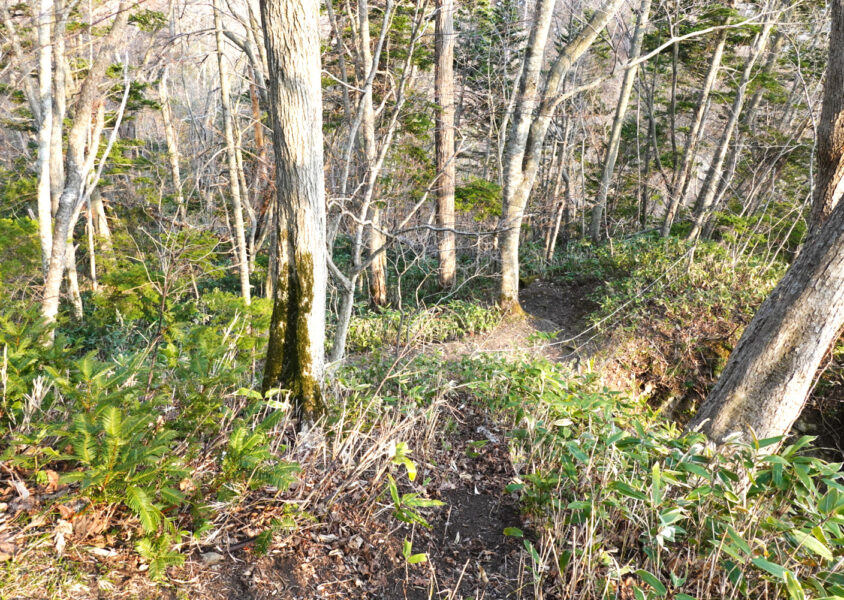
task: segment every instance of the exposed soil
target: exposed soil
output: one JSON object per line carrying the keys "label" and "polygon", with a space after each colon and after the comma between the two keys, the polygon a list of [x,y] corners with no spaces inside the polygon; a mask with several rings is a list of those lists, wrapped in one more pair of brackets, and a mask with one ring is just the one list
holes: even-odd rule
{"label": "exposed soil", "polygon": [[536,356],[543,356],[553,361],[574,362],[591,355],[597,347],[595,333],[587,330],[586,317],[599,306],[590,296],[600,285],[600,281],[555,282],[536,280],[520,291],[520,304],[525,313],[505,317],[501,324],[489,333],[469,337],[462,340],[436,346],[447,356],[486,353],[526,353]]}
{"label": "exposed soil", "polygon": [[[353,494],[337,503],[319,525],[274,544],[266,556],[256,556],[250,549],[233,552],[217,566],[204,566],[199,558],[184,568],[183,578],[191,584],[177,586],[191,598],[260,600],[274,598],[297,600],[321,598],[382,598],[386,600],[420,600],[432,597],[505,599],[521,586],[520,540],[503,535],[506,527],[524,528],[515,499],[503,491],[513,477],[504,433],[473,407],[454,408],[454,431],[442,439],[419,466],[419,479],[426,479],[425,496],[445,502],[445,506],[420,510],[432,528],[405,525],[392,516],[390,507],[382,502],[374,513],[368,512],[372,505],[364,496]],[[404,539],[411,540],[413,553],[427,553],[428,562],[408,565],[400,551]],[[401,493],[411,492],[410,484],[401,484]]]}
{"label": "exposed soil", "polygon": [[585,322],[587,315],[596,310],[599,305],[590,297],[600,285],[600,281],[555,282],[540,280],[536,280],[520,292],[520,302],[524,310],[533,317],[546,320],[556,325],[562,336],[567,338],[572,337],[581,332],[586,326]]}

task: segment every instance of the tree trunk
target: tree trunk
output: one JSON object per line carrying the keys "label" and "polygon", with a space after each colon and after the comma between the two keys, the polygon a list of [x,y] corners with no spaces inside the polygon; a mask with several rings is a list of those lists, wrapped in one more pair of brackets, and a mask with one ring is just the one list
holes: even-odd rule
{"label": "tree trunk", "polygon": [[[746,437],[749,432],[759,439],[786,434],[801,412],[818,368],[825,354],[838,337],[844,323],[844,203],[838,202],[823,225],[811,236],[783,278],[755,315],[729,359],[719,380],[689,425],[690,429],[702,429],[715,443],[722,443],[730,433],[738,432]],[[822,115],[823,123],[819,131],[828,138],[841,134],[841,72],[844,63],[836,58],[844,44],[844,13],[842,0],[833,2],[830,55]],[[826,190],[844,187],[844,174],[839,161],[832,162],[818,155],[819,181],[827,182]],[[823,148],[833,143],[830,139],[822,139]]]}
{"label": "tree trunk", "polygon": [[665,215],[661,231],[663,237],[668,237],[679,207],[684,201],[690,179],[691,170],[694,163],[695,151],[700,138],[710,96],[719,72],[729,30],[725,29],[718,33],[715,49],[711,58],[709,68],[698,98],[698,102],[686,142],[679,174],[673,187],[673,193]]}
{"label": "tree trunk", "polygon": [[182,191],[182,185],[179,156],[178,138],[173,123],[169,94],[167,88],[167,66],[162,72],[159,84],[159,96],[168,154],[168,160],[173,181],[173,187],[176,197],[176,218],[184,220],[187,216]]}
{"label": "tree trunk", "polygon": [[273,298],[274,302],[263,383],[264,390],[277,387],[291,391],[296,406],[307,418],[313,418],[323,410],[321,387],[324,371],[326,268],[325,230],[325,199],[323,165],[321,69],[319,32],[320,4],[318,0],[261,0],[261,10],[270,74],[270,108],[276,165],[278,202],[275,217],[277,265]]}
{"label": "tree trunk", "polygon": [[456,272],[456,254],[455,233],[446,229],[454,229],[455,224],[454,201],[456,172],[454,123],[455,117],[454,94],[454,31],[453,26],[454,0],[438,0],[435,33],[436,70],[435,75],[435,102],[438,106],[436,130],[436,155],[438,180],[437,185],[437,226],[444,230],[439,232],[438,239],[439,266],[438,273],[439,286],[443,289],[449,289],[454,285]]}
{"label": "tree trunk", "polygon": [[519,263],[519,246],[521,225],[528,198],[535,179],[542,147],[553,114],[560,101],[560,90],[566,75],[573,64],[592,44],[624,0],[609,0],[595,12],[589,22],[560,52],[553,64],[541,95],[538,94],[543,57],[554,8],[554,0],[540,0],[531,32],[521,76],[512,129],[506,140],[504,167],[504,184],[500,230],[501,283],[499,290],[499,304],[506,310],[518,309]]}
{"label": "tree trunk", "polygon": [[251,292],[249,278],[249,265],[243,216],[243,209],[233,128],[233,117],[230,99],[230,85],[223,52],[223,36],[219,0],[214,0],[213,7],[216,45],[220,83],[221,103],[223,111],[224,131],[228,168],[234,215],[238,270],[240,276],[241,294],[246,305],[251,303]]}
{"label": "tree trunk", "polygon": [[770,32],[774,24],[774,18],[768,15],[762,29],[757,35],[743,70],[727,122],[711,161],[705,182],[696,202],[694,222],[688,238],[695,241],[699,236],[704,225],[711,213],[723,173],[729,145],[739,121],[746,97],[747,89],[755,63],[764,51],[767,44]]}
{"label": "tree trunk", "polygon": [[818,155],[819,167],[810,219],[810,230],[819,230],[844,194],[844,0],[831,0],[832,22],[830,40],[830,51],[821,116],[818,129]]}
{"label": "tree trunk", "polygon": [[839,204],[821,230],[809,240],[782,280],[756,314],[730,357],[721,377],[690,424],[689,429],[700,428],[718,444],[731,433],[736,431],[746,434],[751,430],[758,439],[785,434],[801,412],[820,362],[844,325],[844,204]]}
{"label": "tree trunk", "polygon": [[500,236],[501,278],[499,304],[506,310],[518,308],[519,271],[519,243],[523,206],[527,200],[516,196],[523,176],[522,165],[534,112],[537,102],[543,58],[556,0],[539,0],[536,9],[533,26],[530,33],[513,114],[515,117],[506,141],[504,153],[504,188]]}
{"label": "tree trunk", "polygon": [[[369,286],[372,303],[376,306],[383,306],[387,305],[386,254],[379,251],[386,242],[386,238],[381,231],[381,208],[377,201],[370,204],[368,217],[370,222],[367,241],[370,256],[377,255],[370,265],[370,273]],[[367,186],[373,186],[367,192],[372,198],[377,180],[369,177],[371,171],[376,168],[377,152],[375,141],[375,116],[373,104],[373,92],[372,85],[365,85],[362,91],[362,120],[361,125]],[[377,64],[373,64],[372,58],[368,0],[359,0],[358,5],[359,39],[361,70],[363,80],[370,81],[371,70],[377,70]]]}
{"label": "tree trunk", "polygon": [[[117,8],[115,19],[109,32],[105,37],[84,81],[77,96],[72,125],[68,133],[68,139],[65,169],[65,184],[59,202],[55,217],[50,261],[45,280],[42,304],[42,316],[47,323],[53,323],[58,312],[61,283],[65,269],[66,248],[72,222],[82,195],[84,179],[86,141],[91,123],[92,112],[98,91],[98,87],[104,76],[114,51],[122,37],[128,21],[129,12],[125,2],[121,2]],[[96,153],[96,149],[92,147],[91,152]]]}
{"label": "tree trunk", "polygon": [[[621,139],[621,132],[626,113],[636,76],[637,68],[628,66],[624,73],[619,100],[617,104],[605,158],[603,171],[596,201],[593,209],[590,235],[595,244],[601,240],[601,223],[606,205],[608,192],[616,162]],[[644,32],[648,23],[651,4],[651,0],[642,0],[634,34],[631,50],[628,61],[634,61],[640,56]]]}
{"label": "tree trunk", "polygon": [[68,70],[66,61],[65,50],[66,46],[64,37],[69,11],[62,0],[56,0],[55,5],[55,24],[53,28],[53,66],[54,70],[53,93],[53,111],[51,141],[50,162],[51,214],[55,214],[63,188],[64,180],[63,145],[63,124],[66,113],[67,89],[66,75]]}
{"label": "tree trunk", "polygon": [[52,211],[50,169],[51,141],[53,125],[53,87],[51,22],[53,18],[53,0],[40,0],[38,17],[39,71],[39,88],[38,95],[41,119],[38,128],[38,198],[37,202],[43,273],[47,273],[53,244],[52,225]]}

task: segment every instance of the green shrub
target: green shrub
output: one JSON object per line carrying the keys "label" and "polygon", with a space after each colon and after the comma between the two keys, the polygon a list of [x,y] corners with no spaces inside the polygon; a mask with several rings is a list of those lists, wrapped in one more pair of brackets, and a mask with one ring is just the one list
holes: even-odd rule
{"label": "green shrub", "polygon": [[593,376],[573,377],[558,366],[543,362],[509,363],[496,359],[466,360],[459,366],[476,396],[509,413],[515,422],[511,444],[517,474],[507,491],[519,493],[525,510],[542,533],[536,546],[528,542],[536,579],[544,579],[564,597],[572,584],[581,598],[611,598],[611,583],[626,573],[634,573],[651,587],[648,597],[700,598],[833,597],[844,595],[844,579],[839,568],[844,552],[844,473],[839,462],[830,464],[806,454],[811,438],[794,439],[779,452],[767,453],[781,438],[758,440],[750,445],[732,444],[725,453],[712,453],[701,434],[684,434],[640,403],[599,387]]}
{"label": "green shrub", "polygon": [[463,300],[453,300],[447,303],[426,310],[405,312],[387,308],[376,312],[368,312],[354,317],[350,323],[347,350],[354,352],[370,351],[380,348],[386,344],[443,342],[460,338],[466,335],[481,333],[491,330],[500,321],[500,313],[496,307],[487,307]]}

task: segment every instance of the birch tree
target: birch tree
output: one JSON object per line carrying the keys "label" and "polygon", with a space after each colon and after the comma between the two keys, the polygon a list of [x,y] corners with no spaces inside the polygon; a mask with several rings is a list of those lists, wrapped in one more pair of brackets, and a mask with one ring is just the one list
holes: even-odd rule
{"label": "birch tree", "polygon": [[65,165],[65,181],[55,215],[50,259],[45,279],[41,310],[44,320],[48,323],[54,322],[58,312],[61,284],[65,271],[68,242],[73,224],[82,202],[86,176],[89,172],[88,161],[92,154],[96,156],[96,147],[88,148],[87,139],[99,140],[99,136],[91,135],[92,119],[99,88],[114,51],[122,40],[129,16],[126,2],[120,2],[110,29],[104,38],[77,95],[73,111],[72,124],[68,132]]}
{"label": "birch tree", "polygon": [[696,240],[700,234],[713,209],[716,197],[724,172],[725,162],[731,141],[738,125],[747,94],[747,90],[756,62],[764,52],[776,20],[772,2],[767,4],[768,13],[761,30],[757,33],[743,68],[727,120],[711,160],[703,187],[700,192],[696,202],[693,226],[688,236],[690,240]]}
{"label": "birch tree", "polygon": [[38,7],[38,42],[39,48],[38,91],[40,119],[38,126],[38,217],[42,256],[42,268],[45,275],[47,274],[53,241],[52,226],[52,209],[50,172],[53,122],[52,47],[51,22],[53,18],[53,0],[40,0]]}
{"label": "birch tree", "polygon": [[[601,226],[607,200],[608,193],[616,163],[621,137],[622,126],[626,115],[630,98],[636,78],[637,68],[629,65],[624,72],[619,99],[616,108],[605,157],[602,175],[597,197],[593,209],[590,236],[595,243],[601,239]],[[643,0],[639,10],[632,42],[629,63],[634,61],[640,56],[645,30],[648,23],[651,5],[651,0]]]}
{"label": "birch tree", "polygon": [[251,303],[251,293],[249,277],[249,264],[244,222],[240,180],[239,176],[242,171],[238,164],[234,133],[233,115],[231,106],[230,85],[224,52],[222,21],[220,10],[219,0],[214,0],[213,7],[216,49],[220,83],[220,93],[223,112],[224,134],[231,195],[233,204],[237,265],[240,278],[241,294],[246,305]]}
{"label": "birch tree", "polygon": [[504,154],[504,185],[502,203],[502,215],[499,226],[500,236],[501,280],[499,291],[499,303],[505,310],[518,309],[519,267],[519,247],[521,226],[526,206],[537,172],[542,148],[550,121],[557,106],[561,101],[561,89],[565,76],[571,67],[590,47],[624,0],[607,0],[593,15],[587,23],[558,54],[543,85],[541,79],[543,60],[555,4],[555,0],[539,0],[536,9],[535,21],[529,36],[510,133],[507,138]]}

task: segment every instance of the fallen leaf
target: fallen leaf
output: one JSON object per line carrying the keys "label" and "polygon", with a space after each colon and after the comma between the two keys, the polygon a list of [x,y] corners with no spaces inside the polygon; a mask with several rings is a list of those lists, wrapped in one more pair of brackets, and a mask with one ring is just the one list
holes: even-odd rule
{"label": "fallen leaf", "polygon": [[59,519],[53,531],[54,544],[58,555],[62,557],[66,544],[66,536],[69,536],[73,534],[73,525],[68,521],[63,519]]}
{"label": "fallen leaf", "polygon": [[18,550],[17,546],[10,541],[6,540],[2,540],[0,543],[0,561],[7,561],[12,559]]}
{"label": "fallen leaf", "polygon": [[45,493],[50,493],[54,492],[58,489],[59,485],[59,477],[58,473],[53,470],[48,469],[45,471],[47,478],[48,482],[44,490]]}
{"label": "fallen leaf", "polygon": [[91,511],[80,515],[73,519],[73,533],[80,538],[84,538],[102,533],[108,526],[108,515],[103,511]]}

